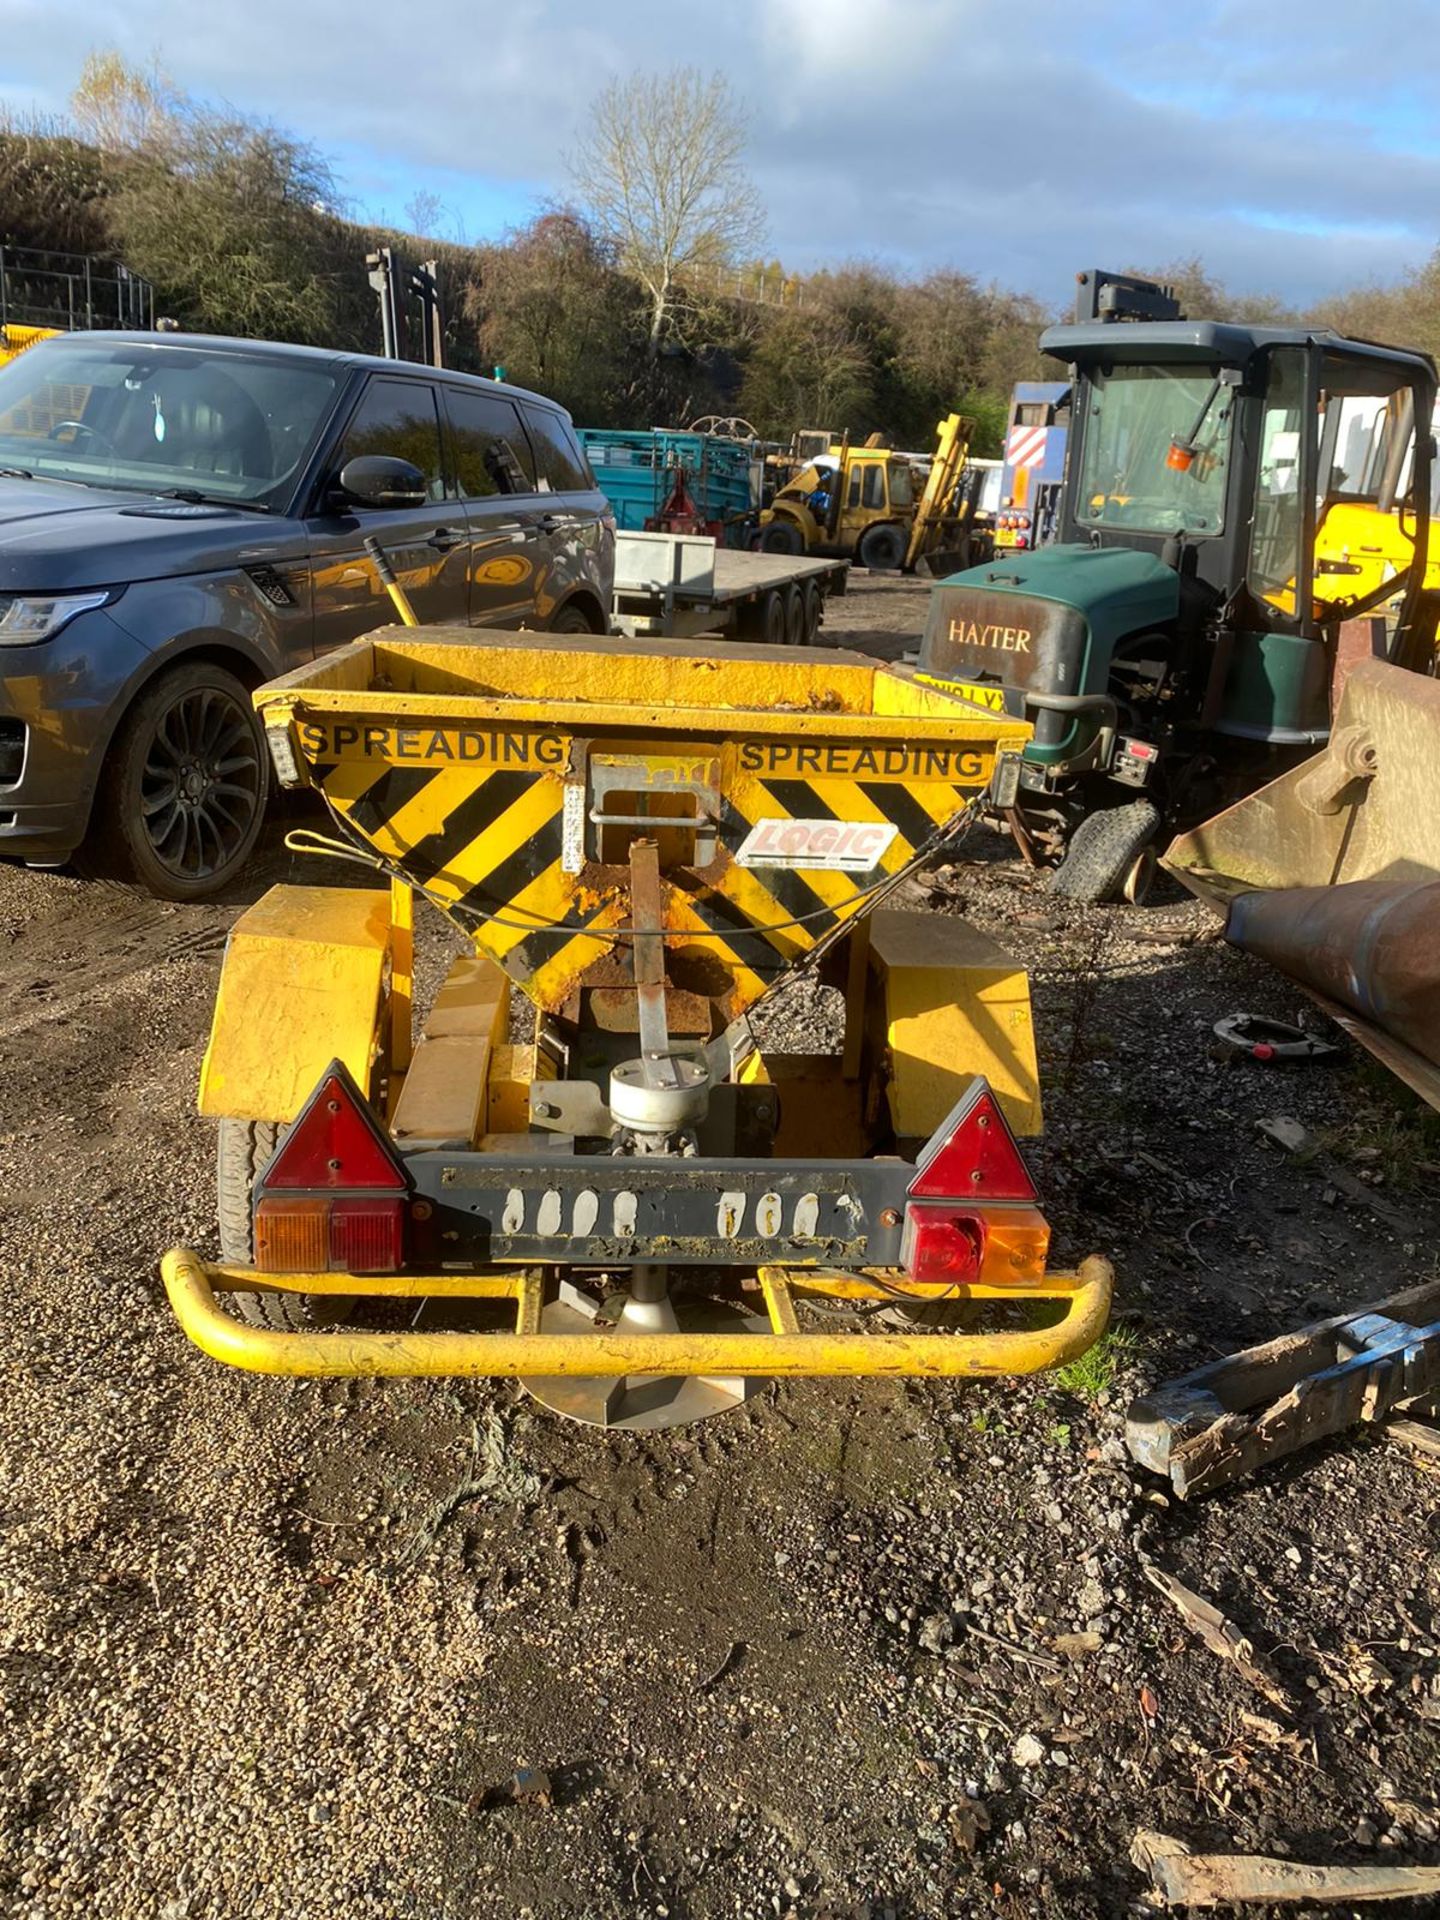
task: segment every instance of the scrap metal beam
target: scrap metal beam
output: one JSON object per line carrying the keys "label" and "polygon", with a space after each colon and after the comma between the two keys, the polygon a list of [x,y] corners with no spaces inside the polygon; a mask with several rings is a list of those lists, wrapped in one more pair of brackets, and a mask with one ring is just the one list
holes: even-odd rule
{"label": "scrap metal beam", "polygon": [[1389,1413],[1440,1394],[1440,1281],[1433,1281],[1218,1360],[1135,1399],[1126,1417],[1127,1446],[1139,1464],[1168,1477],[1181,1498],[1207,1492],[1354,1424],[1381,1420]]}

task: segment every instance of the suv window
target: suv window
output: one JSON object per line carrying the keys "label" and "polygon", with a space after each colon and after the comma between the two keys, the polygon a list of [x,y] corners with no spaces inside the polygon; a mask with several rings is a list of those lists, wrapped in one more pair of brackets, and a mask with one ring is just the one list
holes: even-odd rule
{"label": "suv window", "polygon": [[437,400],[434,388],[416,381],[378,376],[371,379],[339,449],[335,465],[337,473],[350,459],[363,455],[385,455],[408,460],[426,476],[429,500],[440,501],[445,497]]}
{"label": "suv window", "polygon": [[522,412],[535,460],[539,491],[560,493],[591,490],[595,484],[580,450],[559,416],[538,408],[523,408]]}
{"label": "suv window", "polygon": [[472,498],[533,493],[536,489],[532,456],[514,404],[482,391],[447,386],[445,394],[455,450],[457,476],[462,497]]}

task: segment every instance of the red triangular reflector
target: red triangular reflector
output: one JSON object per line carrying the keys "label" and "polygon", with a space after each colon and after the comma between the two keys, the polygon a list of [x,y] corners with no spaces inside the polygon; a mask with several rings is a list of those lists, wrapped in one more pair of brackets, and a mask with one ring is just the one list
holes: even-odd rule
{"label": "red triangular reflector", "polygon": [[323,1190],[404,1192],[408,1185],[406,1174],[390,1143],[344,1065],[338,1059],[331,1064],[264,1173],[260,1184],[267,1190]]}
{"label": "red triangular reflector", "polygon": [[1001,1108],[985,1079],[979,1075],[922,1151],[908,1193],[910,1198],[976,1201],[1035,1201],[1038,1192]]}

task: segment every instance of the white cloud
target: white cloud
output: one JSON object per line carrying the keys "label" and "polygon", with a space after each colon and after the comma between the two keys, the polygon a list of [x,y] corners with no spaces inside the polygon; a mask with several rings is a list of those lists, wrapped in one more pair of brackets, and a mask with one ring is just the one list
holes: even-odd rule
{"label": "white cloud", "polygon": [[1375,14],[1346,0],[1275,0],[1267,13],[1226,0],[1194,0],[1182,16],[1149,0],[1034,0],[1007,13],[980,0],[735,0],[708,17],[656,0],[424,0],[422,6],[357,6],[353,0],[249,0],[243,9],[200,8],[191,0],[44,0],[0,0],[0,95],[62,102],[89,48],[114,42],[139,62],[157,54],[184,87],[272,117],[328,149],[356,156],[354,176],[398,182],[369,190],[399,206],[417,177],[442,176],[448,199],[470,175],[477,207],[565,191],[563,156],[582,127],[588,101],[611,76],[681,64],[720,65],[752,110],[752,167],[770,215],[770,249],[798,267],[869,255],[919,269],[948,263],[1061,299],[1077,266],[1158,263],[1199,252],[1223,279],[1306,298],[1335,285],[1419,263],[1435,244],[1440,188],[1435,119],[1419,94],[1415,64],[1399,55],[1436,0],[1394,0],[1410,30],[1375,58]]}
{"label": "white cloud", "polygon": [[844,84],[861,90],[839,107],[832,96],[817,103],[850,117],[865,115],[867,94],[877,87],[889,91],[897,80],[912,80],[939,46],[976,23],[976,0],[832,0],[818,5],[812,0],[772,0],[760,12],[760,25],[782,118],[794,117],[795,102],[786,98],[792,88],[801,93],[815,86]]}

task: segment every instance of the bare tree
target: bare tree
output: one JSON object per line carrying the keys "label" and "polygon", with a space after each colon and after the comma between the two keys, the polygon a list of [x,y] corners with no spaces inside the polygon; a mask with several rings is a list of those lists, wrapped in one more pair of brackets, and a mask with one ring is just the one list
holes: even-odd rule
{"label": "bare tree", "polygon": [[155,61],[148,69],[129,64],[117,50],[111,49],[89,53],[69,101],[70,116],[81,138],[106,154],[133,153],[172,145],[185,107],[171,79]]}
{"label": "bare tree", "polygon": [[432,238],[436,236],[445,210],[439,195],[432,190],[423,188],[416,190],[405,203],[404,215],[408,232],[417,237]]}
{"label": "bare tree", "polygon": [[648,353],[653,361],[673,326],[687,275],[708,275],[756,249],[764,231],[762,204],[743,167],[747,119],[725,80],[687,68],[610,83],[593,106],[588,134],[568,164],[582,202],[597,232],[613,246],[620,266],[645,288],[649,312]]}

